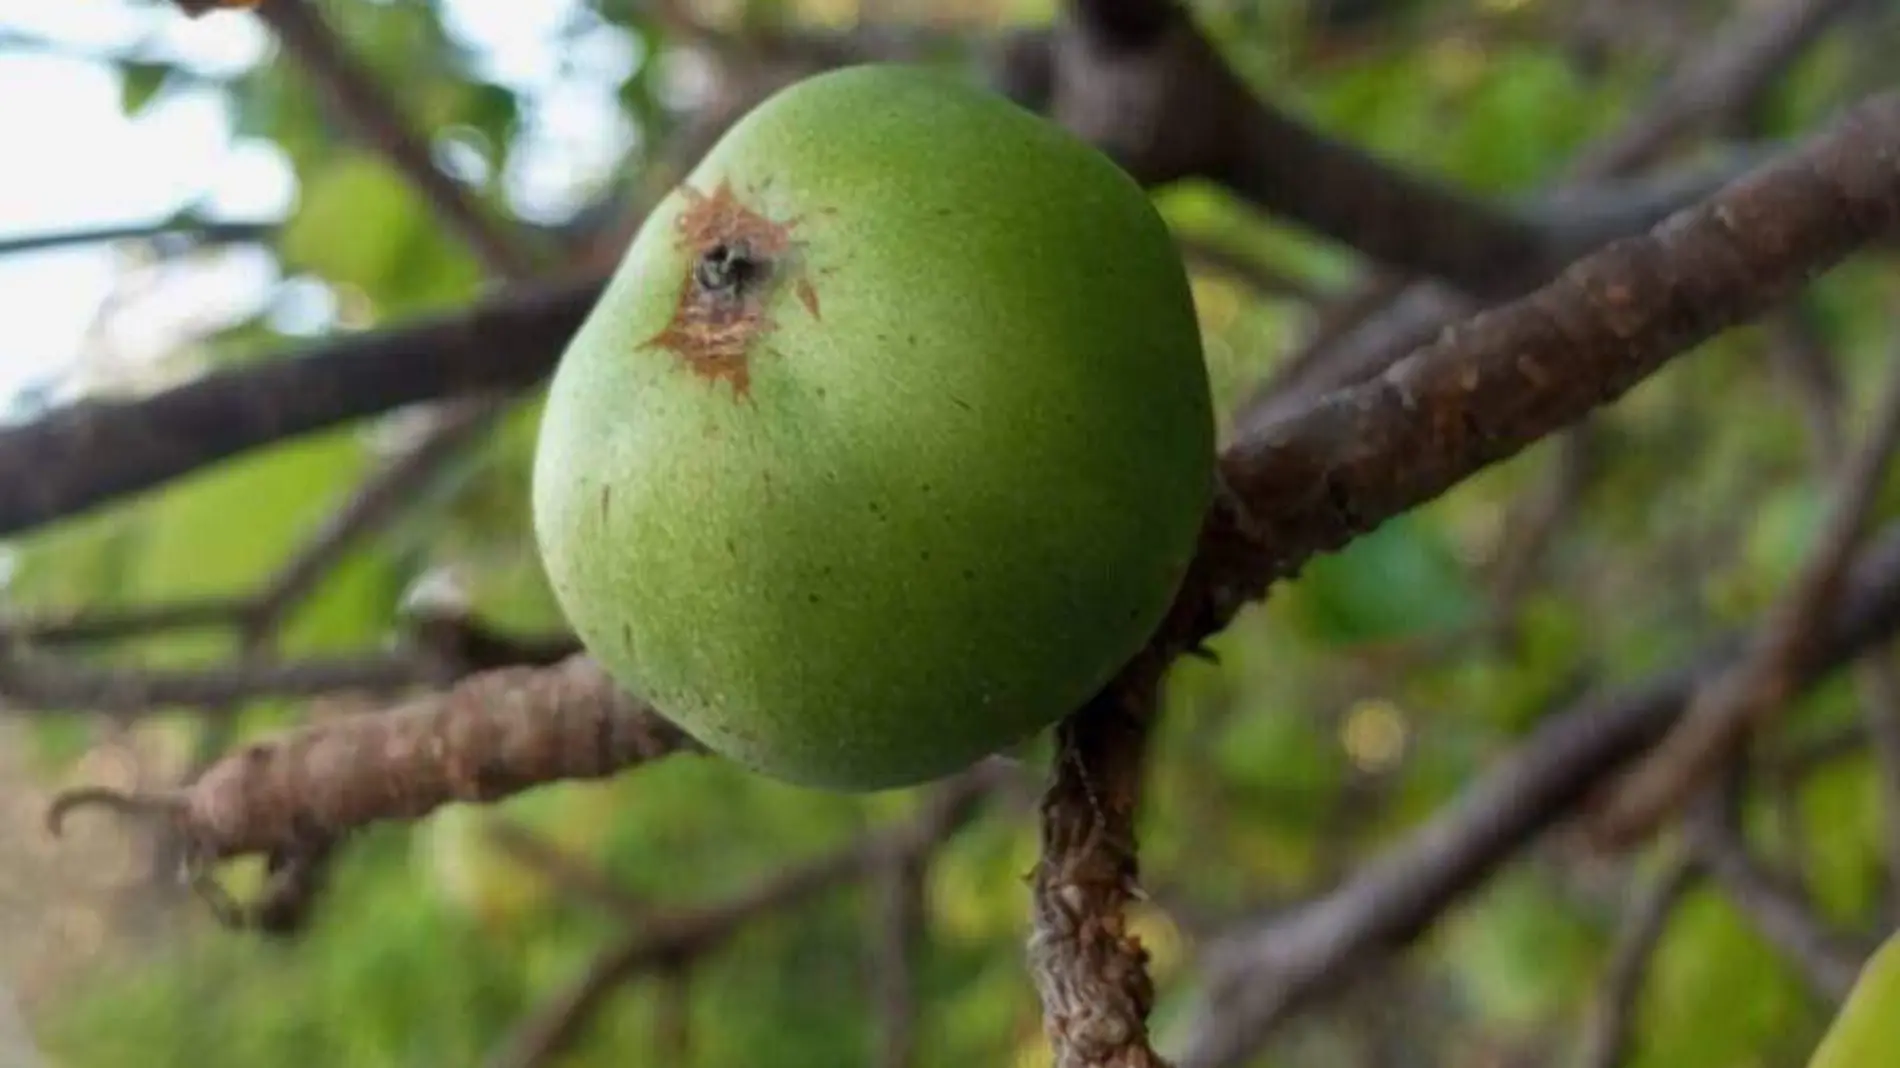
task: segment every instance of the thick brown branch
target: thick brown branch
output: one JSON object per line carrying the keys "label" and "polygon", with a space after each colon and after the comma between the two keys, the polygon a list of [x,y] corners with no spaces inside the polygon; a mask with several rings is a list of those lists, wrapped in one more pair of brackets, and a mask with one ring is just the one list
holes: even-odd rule
{"label": "thick brown branch", "polygon": [[[676,751],[697,748],[688,736],[622,691],[592,661],[578,656],[551,668],[506,668],[471,676],[448,690],[421,696],[388,711],[323,721],[234,751],[187,787],[138,801],[142,807],[168,812],[197,857],[210,860],[291,849],[311,840],[332,841],[378,821],[419,818],[452,801],[490,802],[554,780],[597,779]],[[54,809],[55,820],[72,806],[63,803]]]}
{"label": "thick brown branch", "polygon": [[1222,458],[1227,480],[1252,514],[1238,521],[1265,556],[1212,587],[1210,630],[1271,579],[1291,573],[1307,555],[1330,550],[1608,403],[1675,356],[1781,299],[1862,244],[1900,228],[1900,93],[1870,98],[1798,152],[1749,176],[1642,237],[1625,239],[1580,261],[1549,285],[1515,302],[1475,316],[1372,381],[1328,395],[1306,411],[1235,443]]}
{"label": "thick brown branch", "polygon": [[[1733,662],[1746,645],[1729,641],[1690,665],[1638,688],[1597,696],[1542,719],[1540,727],[1455,802],[1330,894],[1270,919],[1237,927],[1209,942],[1203,955],[1210,993],[1195,1015],[1180,1061],[1182,1068],[1231,1068],[1242,1063],[1297,1009],[1341,988],[1362,968],[1404,947],[1539,835],[1579,811],[1603,781],[1662,736],[1697,687]],[[1821,647],[1804,685],[1891,636],[1900,626],[1900,530],[1889,530],[1855,567],[1847,595],[1831,609]]]}
{"label": "thick brown branch", "polygon": [[126,401],[89,401],[60,409],[33,423],[0,431],[0,535],[10,534],[130,495],[249,449],[425,401],[454,396],[516,390],[532,384],[551,371],[567,341],[598,297],[601,281],[592,279],[511,293],[460,312],[385,331],[337,340],[297,355],[218,372],[151,397]]}
{"label": "thick brown branch", "polygon": [[[1786,0],[1738,21],[1679,66],[1681,73],[1645,108],[1577,158],[1555,198],[1564,199],[1584,186],[1631,173],[1680,137],[1730,111],[1768,85],[1839,16],[1852,8],[1851,0]],[[1255,428],[1298,408],[1308,398],[1373,377],[1458,318],[1477,310],[1468,296],[1440,283],[1427,281],[1404,289],[1383,313],[1366,317],[1357,329],[1318,341],[1294,361],[1300,374],[1275,376],[1254,394],[1239,422],[1242,429]],[[1556,222],[1548,257],[1521,276],[1523,288],[1541,284],[1570,259],[1631,231],[1580,229],[1560,219]]]}
{"label": "thick brown branch", "polygon": [[[1104,32],[1109,23],[1095,11],[1110,5],[1079,4],[1051,40],[1049,113],[1060,123],[1103,149],[1146,185],[1193,177],[1210,178],[1266,209],[1396,267],[1444,278],[1478,293],[1520,287],[1526,265],[1543,257],[1544,233],[1507,209],[1485,205],[1445,185],[1411,174],[1331,137],[1260,100],[1194,24],[1167,4],[1145,5],[1151,16],[1123,15],[1133,32]],[[1026,66],[1019,57],[1006,70]]]}

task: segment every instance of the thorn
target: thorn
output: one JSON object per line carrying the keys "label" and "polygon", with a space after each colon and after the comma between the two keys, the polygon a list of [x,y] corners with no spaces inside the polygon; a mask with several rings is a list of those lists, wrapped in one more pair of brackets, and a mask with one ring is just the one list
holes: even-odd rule
{"label": "thorn", "polygon": [[158,795],[130,794],[107,787],[82,787],[61,792],[52,801],[46,810],[45,823],[47,831],[54,837],[62,836],[64,820],[74,809],[95,806],[107,809],[122,815],[144,817],[176,815],[181,809],[181,802],[175,796],[162,794]]}

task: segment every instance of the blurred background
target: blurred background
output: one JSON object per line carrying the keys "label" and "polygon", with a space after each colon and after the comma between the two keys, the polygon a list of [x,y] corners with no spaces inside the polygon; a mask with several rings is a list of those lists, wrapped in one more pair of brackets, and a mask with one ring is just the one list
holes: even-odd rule
{"label": "blurred background", "polygon": [[[1185,660],[1172,675],[1141,833],[1150,901],[1137,916],[1162,996],[1154,1021],[1163,1048],[1191,1024],[1200,948],[1228,926],[1328,891],[1415,830],[1573,699],[1650,678],[1760,615],[1799,566],[1826,503],[1826,436],[1859,426],[1874,379],[1894,356],[1895,273],[1868,257],[1642,386],[1579,433],[1546,442],[1312,566],[1218,639],[1219,665]],[[176,878],[177,857],[140,822],[78,817],[60,841],[41,829],[50,793],[74,783],[166,785],[248,737],[389,702],[361,693],[98,713],[37,708],[0,688],[0,1066],[495,1066],[602,951],[650,917],[744,897],[918,809],[914,793],[844,798],[785,788],[706,759],[675,759],[603,783],[562,785],[364,833],[340,849],[312,920],[294,938],[222,931]],[[190,19],[164,2],[0,0],[0,426],[88,397],[142,395],[224,367],[466,306],[498,284],[390,154],[343,129],[263,20],[238,11]],[[570,272],[612,264],[646,200],[667,189],[718,128],[770,86],[852,56],[937,64],[983,78],[992,41],[1049,23],[1050,0],[329,0],[314,7],[419,132],[435,168]],[[1264,1035],[1248,1065],[1368,1068],[1570,1065],[1604,1007],[1604,976],[1647,894],[1658,912],[1620,1063],[1645,1068],[1762,1068],[1800,1064],[1837,998],[1722,883],[1692,877],[1667,841],[1624,857],[1593,852],[1560,829],[1519,853],[1405,952]],[[612,984],[554,1064],[830,1067],[1048,1064],[1037,999],[1021,962],[1036,837],[1031,767],[1023,785],[899,865],[847,871],[763,905]],[[1694,0],[1200,0],[1193,16],[1227,61],[1273,103],[1386,159],[1500,203],[1530,203],[1721,33],[1777,4]],[[415,419],[397,417],[299,438],[90,513],[0,540],[0,620],[246,597],[323,524],[374,466],[416,439]],[[529,543],[525,490],[535,411],[528,402],[346,553],[284,618],[274,648],[286,658],[357,654],[403,641],[403,606],[421,586],[512,632],[561,630]],[[1766,741],[1745,822],[1756,861],[1821,924],[1866,933],[1888,922],[1896,895],[1885,778],[1860,729],[1866,688],[1845,673],[1803,697]],[[1224,413],[1295,362],[1382,273],[1354,251],[1191,179],[1154,191],[1193,272],[1211,372]],[[1891,77],[1900,8],[1856,4],[1643,172],[1667,177],[1722,168],[1800,134]],[[139,668],[204,666],[239,651],[229,630],[191,627],[80,645],[73,655]],[[258,877],[241,864],[225,875],[239,893]]]}

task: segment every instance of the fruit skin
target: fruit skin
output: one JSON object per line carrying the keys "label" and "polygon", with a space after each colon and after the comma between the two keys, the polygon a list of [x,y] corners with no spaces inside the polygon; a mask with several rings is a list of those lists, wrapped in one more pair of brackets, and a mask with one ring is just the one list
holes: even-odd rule
{"label": "fruit skin", "polygon": [[1847,1001],[1829,1027],[1807,1068],[1883,1068],[1900,1062],[1900,933],[1889,936],[1864,966]]}
{"label": "fruit skin", "polygon": [[555,372],[544,407],[533,476],[535,533],[555,596],[587,648],[619,681],[717,752],[780,781],[844,791],[882,790],[938,778],[1031,737],[1090,697],[1145,642],[1164,614],[1191,558],[1213,486],[1214,424],[1191,292],[1168,231],[1142,190],[1095,149],[1000,97],[917,68],[873,64],[828,72],[785,88],[741,119],[645,223]]}

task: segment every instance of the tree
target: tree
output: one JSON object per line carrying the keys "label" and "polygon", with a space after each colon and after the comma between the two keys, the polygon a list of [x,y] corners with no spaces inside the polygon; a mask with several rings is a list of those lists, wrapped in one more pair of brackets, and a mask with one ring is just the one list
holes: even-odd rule
{"label": "tree", "polygon": [[[456,6],[272,0],[202,19],[258,19],[282,50],[215,89],[292,164],[300,200],[282,221],[176,218],[146,232],[33,236],[14,249],[107,239],[264,243],[298,291],[336,306],[314,342],[261,313],[184,346],[175,385],[41,406],[0,432],[0,533],[19,539],[0,649],[0,695],[54,758],[129,732],[165,783],[75,785],[51,810],[62,827],[100,806],[155,836],[155,874],[185,868],[215,915],[261,934],[193,931],[48,1009],[45,1041],[73,1062],[334,1063],[616,1063],[644,1043],[668,1063],[1027,1063],[1213,1066],[1282,1063],[1670,1064],[1801,1063],[1884,929],[1900,868],[1900,692],[1884,644],[1900,620],[1900,559],[1885,476],[1900,429],[1900,380],[1887,369],[1880,247],[1900,229],[1900,103],[1875,72],[1900,25],[1875,5],[1805,0],[1594,21],[1601,5],[1064,3],[1046,23],[935,25],[899,12],[827,27],[828,5],[752,5],[721,19],[688,5],[573,5],[549,41],[614,91],[616,115],[636,125],[592,187],[537,222],[517,180],[536,161],[535,93],[493,74],[455,34]],[[728,769],[609,682],[564,632],[535,571],[523,509],[535,392],[647,204],[749,103],[801,74],[867,57],[955,65],[1088,138],[1154,191],[1195,270],[1212,371],[1226,403],[1223,493],[1171,617],[1114,684],[1060,726],[1043,761],[989,761],[933,788],[865,799],[795,792]],[[138,51],[116,56],[133,107],[204,76]],[[463,585],[448,596],[405,596],[446,571]]]}

